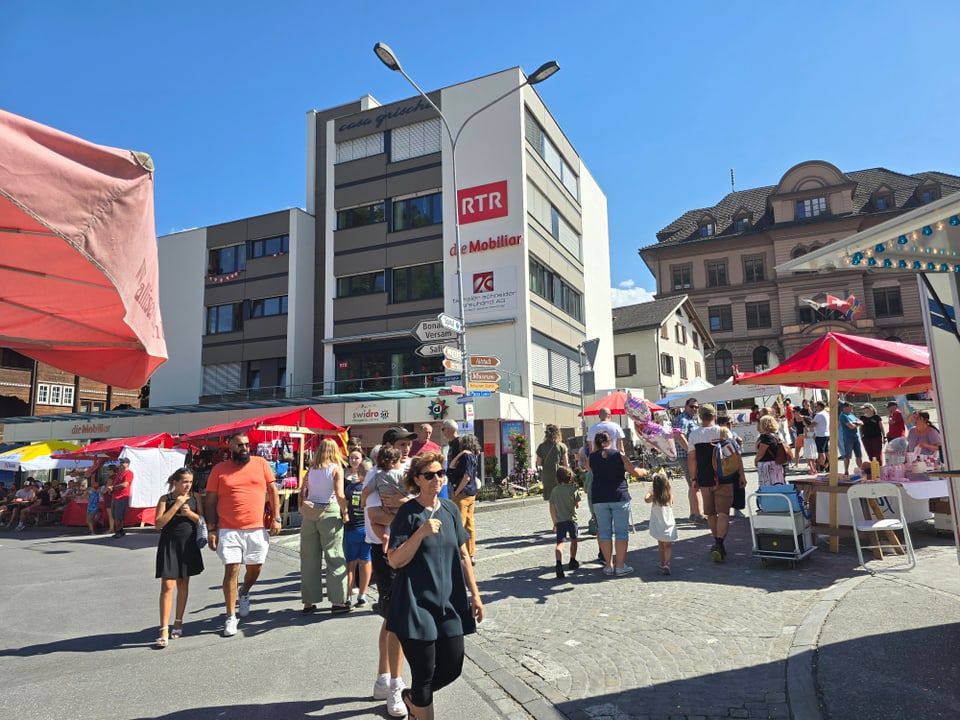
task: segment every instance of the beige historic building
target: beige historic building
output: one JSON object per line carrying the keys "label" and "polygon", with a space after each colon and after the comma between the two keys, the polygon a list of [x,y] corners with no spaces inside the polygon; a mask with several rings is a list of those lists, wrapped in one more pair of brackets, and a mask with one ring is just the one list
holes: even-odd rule
{"label": "beige historic building", "polygon": [[706,354],[714,349],[714,342],[687,296],[681,295],[663,298],[650,302],[614,308],[612,317],[616,387],[641,388],[646,398],[655,401],[675,388],[688,383],[699,377],[705,380]]}
{"label": "beige historic building", "polygon": [[[924,338],[915,273],[873,269],[865,265],[826,275],[813,273],[777,278],[774,266],[888,220],[904,212],[960,190],[960,177],[936,171],[906,175],[882,168],[844,172],[826,161],[807,161],[790,168],[776,185],[731,192],[715,205],[686,212],[657,233],[657,243],[638,251],[656,279],[658,298],[687,295],[717,343],[716,351],[706,364],[706,379],[713,383],[723,382],[737,365],[742,372],[773,367],[823,332],[836,331],[923,344]],[[852,295],[865,308],[857,320],[848,320],[841,311],[812,306],[827,301],[827,294],[845,300]]]}

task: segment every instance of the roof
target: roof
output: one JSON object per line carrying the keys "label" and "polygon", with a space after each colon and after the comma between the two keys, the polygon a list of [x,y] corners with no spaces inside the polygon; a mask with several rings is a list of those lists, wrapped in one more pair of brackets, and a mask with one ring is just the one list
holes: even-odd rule
{"label": "roof", "polygon": [[658,327],[667,319],[673,315],[676,310],[688,298],[685,296],[673,296],[633,305],[618,307],[613,309],[613,332],[620,332]]}
{"label": "roof", "polygon": [[[715,221],[715,234],[705,240],[711,240],[717,237],[737,237],[767,230],[775,226],[769,199],[778,191],[778,184],[728,193],[716,206],[689,210],[657,233],[658,243],[647,247],[662,247],[701,239],[699,229],[704,216],[711,215]],[[920,206],[916,193],[917,188],[929,181],[939,184],[942,196],[960,192],[960,177],[935,171],[924,172],[908,175],[881,168],[863,170],[843,173],[844,179],[854,184],[853,197],[853,214],[847,216],[888,214],[893,210],[907,210]],[[876,210],[872,203],[875,192],[882,187],[888,187],[894,194],[894,207],[889,210]],[[747,212],[751,221],[750,229],[736,231],[735,218],[741,212]],[[836,219],[838,215],[828,215],[798,222],[808,223]]]}

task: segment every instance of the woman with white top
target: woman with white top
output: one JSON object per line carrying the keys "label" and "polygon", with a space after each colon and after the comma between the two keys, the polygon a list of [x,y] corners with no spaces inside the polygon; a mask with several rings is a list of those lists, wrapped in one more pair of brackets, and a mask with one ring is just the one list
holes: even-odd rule
{"label": "woman with white top", "polygon": [[332,439],[323,439],[320,444],[313,463],[301,482],[299,493],[302,521],[300,532],[301,592],[304,614],[314,613],[323,597],[322,580],[322,564],[326,560],[327,592],[332,605],[331,610],[335,614],[349,612],[350,606],[347,602],[346,564],[343,549],[343,525],[349,518],[347,501],[344,493],[343,460],[337,444]]}

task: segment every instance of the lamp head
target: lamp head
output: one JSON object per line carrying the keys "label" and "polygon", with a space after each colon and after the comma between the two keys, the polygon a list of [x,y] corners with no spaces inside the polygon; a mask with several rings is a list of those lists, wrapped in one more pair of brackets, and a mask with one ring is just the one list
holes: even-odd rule
{"label": "lamp head", "polygon": [[560,70],[560,65],[555,61],[548,61],[536,69],[527,79],[527,83],[532,86],[537,84],[547,79]]}
{"label": "lamp head", "polygon": [[390,69],[394,71],[400,71],[401,67],[399,62],[390,47],[384,43],[378,42],[373,48],[375,53],[382,63]]}

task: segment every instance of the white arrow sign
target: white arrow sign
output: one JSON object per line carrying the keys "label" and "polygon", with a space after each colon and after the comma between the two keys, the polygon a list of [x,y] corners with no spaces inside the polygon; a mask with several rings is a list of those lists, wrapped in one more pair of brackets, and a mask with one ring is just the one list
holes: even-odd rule
{"label": "white arrow sign", "polygon": [[429,343],[421,345],[415,352],[419,357],[432,357],[445,355],[445,351],[452,346],[450,346],[443,343]]}
{"label": "white arrow sign", "polygon": [[463,330],[462,324],[460,320],[441,312],[437,319],[443,327],[453,331],[458,334],[462,334]]}
{"label": "white arrow sign", "polygon": [[458,361],[462,361],[462,351],[455,346],[449,345],[445,345],[442,352],[445,357],[452,360]]}
{"label": "white arrow sign", "polygon": [[456,340],[458,337],[458,333],[443,326],[439,320],[422,320],[410,331],[421,343],[438,343],[449,340]]}

